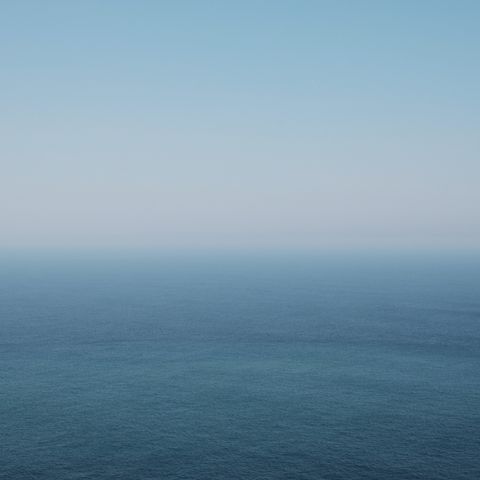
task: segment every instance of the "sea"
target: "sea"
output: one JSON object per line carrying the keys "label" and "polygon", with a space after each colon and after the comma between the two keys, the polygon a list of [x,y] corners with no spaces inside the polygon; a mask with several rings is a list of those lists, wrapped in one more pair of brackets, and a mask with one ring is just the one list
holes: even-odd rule
{"label": "sea", "polygon": [[480,480],[480,254],[460,252],[326,252],[318,253],[212,252],[208,253],[102,252],[51,252],[5,252],[0,255],[0,478],[7,480],[236,480],[374,480]]}

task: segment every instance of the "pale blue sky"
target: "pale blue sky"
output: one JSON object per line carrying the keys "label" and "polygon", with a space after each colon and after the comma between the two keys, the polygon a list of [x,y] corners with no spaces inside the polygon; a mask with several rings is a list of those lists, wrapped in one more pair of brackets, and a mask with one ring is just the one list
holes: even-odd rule
{"label": "pale blue sky", "polygon": [[60,247],[321,248],[334,246],[401,247],[480,247],[480,2],[471,0],[359,1],[252,1],[0,0],[0,246]]}

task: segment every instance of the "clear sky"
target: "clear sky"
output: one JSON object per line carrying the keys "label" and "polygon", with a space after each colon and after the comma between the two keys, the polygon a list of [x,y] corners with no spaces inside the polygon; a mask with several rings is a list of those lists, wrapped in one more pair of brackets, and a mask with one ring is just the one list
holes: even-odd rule
{"label": "clear sky", "polygon": [[290,1],[130,0],[0,0],[0,246],[55,247],[319,248],[335,246],[402,247],[480,247],[480,2],[475,0]]}

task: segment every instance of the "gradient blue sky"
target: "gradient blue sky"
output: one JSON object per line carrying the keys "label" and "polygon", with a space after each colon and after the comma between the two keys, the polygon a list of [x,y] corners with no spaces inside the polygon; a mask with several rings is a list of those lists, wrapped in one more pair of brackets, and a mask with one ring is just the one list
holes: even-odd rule
{"label": "gradient blue sky", "polygon": [[56,247],[319,248],[335,246],[400,247],[480,247],[480,2],[464,0],[367,1],[246,1],[4,0],[0,2],[0,165],[0,246]]}

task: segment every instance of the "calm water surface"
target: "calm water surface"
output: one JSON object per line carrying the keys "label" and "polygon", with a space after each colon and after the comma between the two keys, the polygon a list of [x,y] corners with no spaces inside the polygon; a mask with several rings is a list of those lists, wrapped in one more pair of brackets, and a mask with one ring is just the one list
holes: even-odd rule
{"label": "calm water surface", "polygon": [[272,256],[248,255],[205,257],[100,255],[14,256],[0,258],[0,479],[130,479],[339,479],[463,479],[480,479],[480,257],[470,255],[396,255]]}

